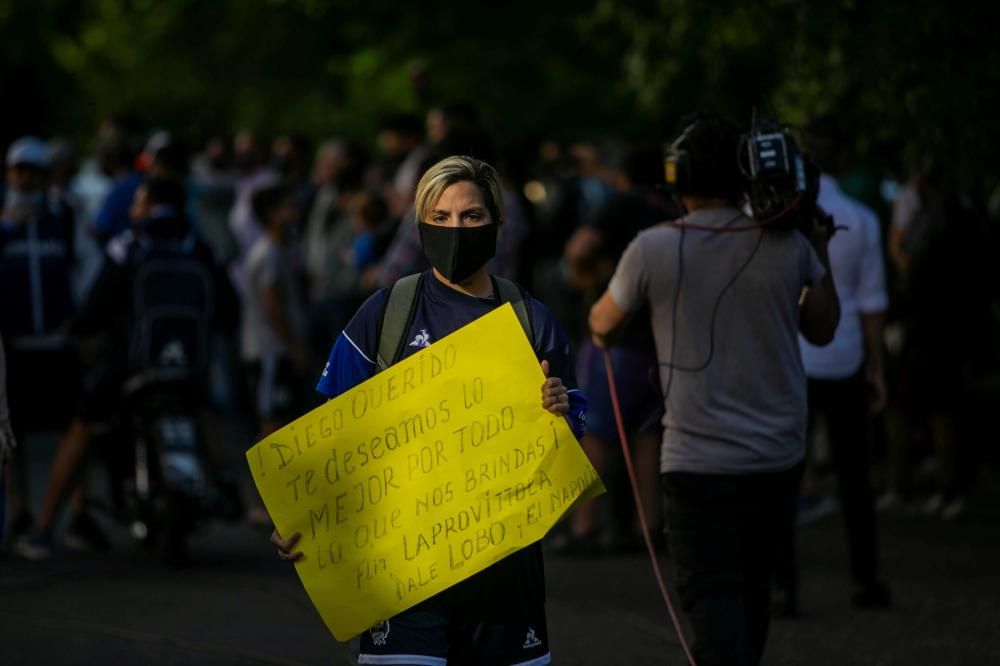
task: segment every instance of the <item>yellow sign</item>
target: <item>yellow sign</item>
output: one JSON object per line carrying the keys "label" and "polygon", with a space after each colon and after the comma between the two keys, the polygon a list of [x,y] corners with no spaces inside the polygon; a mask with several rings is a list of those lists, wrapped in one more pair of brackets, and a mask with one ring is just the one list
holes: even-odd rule
{"label": "yellow sign", "polygon": [[247,454],[254,480],[280,535],[303,534],[297,548],[306,555],[295,566],[306,590],[336,639],[344,641],[467,578],[537,540],[575,506],[605,490],[564,419],[542,409],[541,390],[545,377],[510,304],[495,310],[307,414],[255,445]]}

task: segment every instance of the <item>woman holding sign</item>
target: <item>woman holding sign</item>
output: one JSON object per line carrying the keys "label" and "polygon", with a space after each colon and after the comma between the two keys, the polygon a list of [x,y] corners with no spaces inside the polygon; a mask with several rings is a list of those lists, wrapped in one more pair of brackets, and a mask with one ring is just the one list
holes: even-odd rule
{"label": "woman holding sign", "polygon": [[[490,274],[487,263],[495,254],[498,235],[505,221],[498,173],[489,164],[467,156],[452,156],[431,167],[417,185],[415,206],[422,246],[433,270],[403,279],[369,297],[337,339],[316,390],[333,399],[381,371],[467,325],[505,302],[511,303],[547,378],[541,389],[542,406],[552,413],[565,416],[577,437],[582,436],[587,399],[575,388],[567,338],[550,311],[511,282]],[[359,664],[514,666],[538,666],[550,663],[544,604],[544,581],[541,548],[537,542],[435,596],[362,633]],[[284,541],[276,532],[271,537],[281,559],[296,561],[303,555],[293,549],[300,535],[294,534]]]}

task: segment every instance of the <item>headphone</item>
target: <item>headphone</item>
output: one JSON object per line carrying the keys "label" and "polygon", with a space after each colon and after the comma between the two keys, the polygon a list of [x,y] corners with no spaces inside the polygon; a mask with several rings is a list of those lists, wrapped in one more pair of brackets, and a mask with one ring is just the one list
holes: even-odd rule
{"label": "headphone", "polygon": [[664,176],[668,191],[675,195],[691,193],[694,177],[691,157],[688,151],[683,147],[691,133],[700,122],[699,118],[686,126],[678,138],[666,148],[664,158]]}

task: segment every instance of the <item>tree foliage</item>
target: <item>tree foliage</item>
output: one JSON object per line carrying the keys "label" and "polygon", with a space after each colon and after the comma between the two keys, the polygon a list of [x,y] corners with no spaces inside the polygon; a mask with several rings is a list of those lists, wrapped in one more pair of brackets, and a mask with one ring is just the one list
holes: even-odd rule
{"label": "tree foliage", "polygon": [[[430,103],[458,97],[474,102],[492,124],[512,133],[591,133],[614,124],[622,108],[628,108],[630,93],[616,82],[618,65],[613,53],[600,53],[585,44],[569,0],[555,1],[546,8],[524,2],[456,10],[453,4],[434,0],[417,6],[393,3],[303,0],[170,0],[93,0],[67,12],[59,0],[41,0],[30,10],[14,0],[4,0],[0,38],[22,34],[22,42],[8,51],[31,55],[22,63],[7,62],[9,71],[31,69],[31,78],[46,80],[45,90],[32,92],[38,106],[72,106],[29,117],[71,132],[89,128],[111,113],[129,110],[148,122],[199,133],[243,126],[316,134],[333,132],[370,136],[382,114],[402,110],[422,111]],[[413,85],[414,73],[427,71],[427,87]]]}
{"label": "tree foliage", "polygon": [[624,55],[625,74],[644,107],[674,120],[681,112],[694,108],[714,108],[748,120],[751,107],[771,111],[788,123],[800,124],[817,115],[832,114],[840,118],[858,156],[892,164],[900,155],[908,163],[932,156],[949,166],[950,173],[969,185],[984,177],[994,181],[1000,172],[992,153],[1000,138],[1000,130],[990,116],[997,107],[1000,75],[997,49],[989,41],[990,26],[1000,25],[997,3],[963,3],[838,0],[820,3],[779,0],[754,2],[718,0],[708,3],[697,0],[601,0],[593,20],[621,32],[629,45]]}
{"label": "tree foliage", "polygon": [[480,3],[462,5],[436,0],[416,4],[330,0],[98,0],[85,2],[0,0],[0,92],[7,108],[2,140],[26,131],[87,137],[102,117],[129,110],[151,125],[174,128],[193,137],[243,127],[318,135],[337,133],[369,138],[382,114],[402,110],[423,111],[429,103],[459,97],[475,102],[491,126],[521,136],[669,138],[681,116],[695,109],[713,109],[747,122],[751,108],[769,110],[793,125],[823,112],[841,116],[860,155],[885,161],[902,154],[942,156],[964,179],[997,176],[991,148],[1000,138],[991,117],[1000,87],[1000,62],[988,34],[999,18],[995,3],[955,3],[847,0],[813,3],[792,0],[616,0]]}

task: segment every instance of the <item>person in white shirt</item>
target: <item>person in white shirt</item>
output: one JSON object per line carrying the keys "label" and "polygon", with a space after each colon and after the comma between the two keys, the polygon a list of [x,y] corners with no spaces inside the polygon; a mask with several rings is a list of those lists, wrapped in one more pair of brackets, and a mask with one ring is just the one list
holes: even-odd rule
{"label": "person in white shirt", "polygon": [[[810,432],[814,431],[818,415],[825,417],[833,466],[837,481],[849,549],[851,572],[855,587],[853,603],[858,608],[879,608],[889,606],[889,589],[879,580],[874,500],[868,475],[869,419],[886,407],[887,393],[883,359],[883,321],[888,305],[881,225],[875,212],[842,191],[834,175],[840,167],[842,141],[833,120],[825,118],[811,122],[804,134],[803,145],[822,172],[817,204],[832,216],[837,230],[828,245],[830,265],[841,306],[841,317],[832,342],[819,348],[800,336],[800,349],[807,379]],[[785,570],[779,579],[779,614],[794,615],[798,607],[793,534],[778,568]]]}

